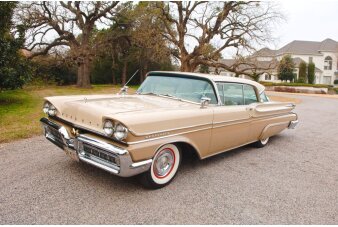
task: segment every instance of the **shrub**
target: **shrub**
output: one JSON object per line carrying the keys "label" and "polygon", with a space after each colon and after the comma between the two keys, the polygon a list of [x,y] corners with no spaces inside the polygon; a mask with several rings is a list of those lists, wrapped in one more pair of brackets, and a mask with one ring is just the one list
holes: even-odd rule
{"label": "shrub", "polygon": [[287,55],[282,58],[283,59],[279,62],[278,67],[278,78],[283,81],[294,81],[295,76],[294,72],[295,68],[295,65],[290,55]]}
{"label": "shrub", "polygon": [[298,83],[282,83],[266,82],[260,82],[262,85],[267,86],[290,86],[288,87],[297,86],[312,87],[319,88],[329,88],[329,85],[321,84],[314,84]]}
{"label": "shrub", "polygon": [[308,83],[310,84],[314,84],[315,74],[315,64],[311,62],[311,63],[308,64]]}
{"label": "shrub", "polygon": [[306,83],[305,79],[301,77],[295,82],[298,83]]}
{"label": "shrub", "polygon": [[303,60],[299,65],[299,75],[298,82],[301,83],[306,83],[307,79],[307,65]]}

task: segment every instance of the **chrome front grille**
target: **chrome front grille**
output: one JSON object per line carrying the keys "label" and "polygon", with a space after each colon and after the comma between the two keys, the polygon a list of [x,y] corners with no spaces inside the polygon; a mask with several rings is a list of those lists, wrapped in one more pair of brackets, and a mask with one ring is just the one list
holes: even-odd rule
{"label": "chrome front grille", "polygon": [[117,156],[106,151],[102,149],[83,142],[80,142],[79,146],[80,150],[80,155],[82,155],[90,159],[101,162],[101,164],[119,166],[119,160]]}

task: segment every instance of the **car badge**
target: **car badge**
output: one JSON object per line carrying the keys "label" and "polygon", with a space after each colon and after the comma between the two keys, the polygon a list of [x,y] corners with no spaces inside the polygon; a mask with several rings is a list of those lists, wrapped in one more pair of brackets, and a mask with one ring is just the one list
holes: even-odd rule
{"label": "car badge", "polygon": [[72,128],[71,132],[74,136],[78,136],[79,134],[79,130],[78,130],[74,128]]}

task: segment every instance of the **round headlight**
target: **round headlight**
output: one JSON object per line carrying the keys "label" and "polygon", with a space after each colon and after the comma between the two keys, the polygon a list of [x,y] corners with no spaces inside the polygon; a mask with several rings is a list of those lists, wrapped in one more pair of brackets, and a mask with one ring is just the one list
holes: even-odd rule
{"label": "round headlight", "polygon": [[122,140],[126,138],[128,134],[128,129],[124,126],[122,124],[118,123],[115,127],[114,137],[118,140]]}
{"label": "round headlight", "polygon": [[51,116],[55,116],[57,112],[55,107],[51,104],[49,104],[48,115]]}
{"label": "round headlight", "polygon": [[114,131],[114,126],[112,121],[108,120],[106,121],[105,121],[103,125],[103,129],[106,135],[111,136],[113,135]]}
{"label": "round headlight", "polygon": [[49,103],[47,102],[45,102],[43,106],[43,111],[46,115],[48,113],[49,107]]}

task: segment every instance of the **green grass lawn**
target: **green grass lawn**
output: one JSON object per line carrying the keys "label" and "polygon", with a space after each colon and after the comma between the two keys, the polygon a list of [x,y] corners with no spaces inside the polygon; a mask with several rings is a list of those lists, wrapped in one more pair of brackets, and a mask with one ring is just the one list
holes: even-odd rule
{"label": "green grass lawn", "polygon": [[[23,89],[17,90],[0,92],[0,143],[9,142],[17,139],[28,138],[32,136],[41,134],[39,119],[45,115],[42,111],[43,97],[49,96],[66,95],[89,94],[116,94],[119,90],[121,86],[103,85],[93,85],[93,89],[80,89],[73,86],[50,86],[42,88],[36,87],[28,87]],[[129,93],[133,93],[136,89],[136,87],[129,88]]]}
{"label": "green grass lawn", "polygon": [[[90,94],[115,94],[120,90],[120,86],[104,85],[93,85],[93,89],[80,89],[73,86],[58,86],[36,87],[28,87],[18,90],[0,92],[0,143],[10,142],[14,140],[31,137],[37,135],[41,135],[42,132],[39,121],[41,117],[46,116],[42,111],[43,97],[50,96],[67,95]],[[274,96],[269,97],[275,101],[293,102],[298,103],[295,99]],[[136,91],[137,87],[136,86],[129,89],[130,95]]]}

